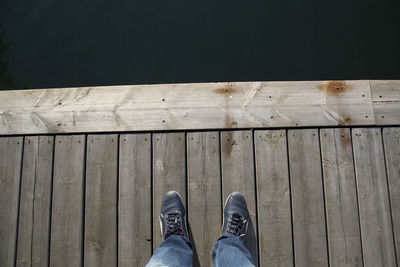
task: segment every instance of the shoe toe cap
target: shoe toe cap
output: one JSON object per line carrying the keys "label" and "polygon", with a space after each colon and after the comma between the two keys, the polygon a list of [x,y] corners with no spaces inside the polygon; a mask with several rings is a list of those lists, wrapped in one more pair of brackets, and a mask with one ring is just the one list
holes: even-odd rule
{"label": "shoe toe cap", "polygon": [[178,192],[174,191],[170,191],[166,193],[163,199],[161,209],[161,213],[163,213],[171,209],[176,209],[180,210],[184,212],[184,207],[182,201],[182,199]]}
{"label": "shoe toe cap", "polygon": [[231,193],[227,200],[226,207],[226,211],[229,213],[233,211],[237,212],[238,213],[243,216],[247,217],[249,216],[246,201],[243,195],[239,192],[234,192],[232,193]]}

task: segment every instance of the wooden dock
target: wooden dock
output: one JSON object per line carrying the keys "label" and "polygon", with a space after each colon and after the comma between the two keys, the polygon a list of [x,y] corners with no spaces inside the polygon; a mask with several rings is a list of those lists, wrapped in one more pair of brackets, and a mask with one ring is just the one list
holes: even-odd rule
{"label": "wooden dock", "polygon": [[196,132],[26,136],[0,138],[1,218],[1,266],[144,266],[161,240],[158,216],[163,194],[169,190],[176,190],[183,196],[188,212],[188,223],[196,253],[196,260],[203,266],[210,266],[210,251],[220,232],[223,202],[231,191],[240,191],[245,195],[258,241],[258,258],[261,266],[334,266],[396,266],[396,258],[399,254],[400,214],[400,179],[399,175],[400,149],[400,127],[382,128],[339,128],[275,130],[206,131]]}
{"label": "wooden dock", "polygon": [[[330,109],[310,103],[311,110],[299,110],[299,116],[322,109],[328,113],[321,117],[294,120],[295,111],[291,105],[273,106],[277,115],[267,115],[271,121],[281,115],[279,123],[290,121],[289,125],[272,128],[258,124],[253,127],[244,127],[252,122],[247,115],[248,109],[259,110],[261,106],[229,105],[230,96],[236,90],[234,84],[220,100],[225,103],[223,115],[210,121],[214,127],[195,127],[196,123],[180,124],[176,117],[189,118],[184,108],[173,111],[164,106],[168,126],[158,126],[166,122],[150,121],[146,127],[159,127],[158,130],[138,131],[136,121],[144,118],[129,118],[131,126],[120,124],[115,131],[110,131],[119,115],[96,114],[98,120],[85,126],[80,124],[92,120],[95,113],[81,97],[61,91],[59,98],[31,91],[33,98],[16,91],[10,103],[0,99],[0,170],[0,266],[8,267],[15,266],[144,266],[162,240],[158,218],[162,197],[169,190],[179,191],[187,209],[187,221],[195,253],[194,266],[211,266],[210,250],[220,234],[223,205],[227,196],[234,191],[240,191],[245,195],[250,212],[252,224],[248,246],[259,266],[397,266],[400,262],[400,118],[400,103],[392,100],[400,91],[383,89],[377,93],[359,95],[359,104],[367,98],[372,106],[361,104],[361,112],[372,112],[369,116],[351,111],[358,108],[337,100],[340,94],[323,99]],[[46,103],[48,111],[55,110],[53,119],[42,110],[33,112],[36,103],[38,110]],[[124,100],[119,98],[106,103],[107,107],[114,107]],[[214,115],[206,112],[200,120],[212,119]],[[355,114],[350,121],[343,120],[345,113]],[[72,110],[74,105],[87,110],[80,113]],[[124,112],[135,114],[135,109],[126,108]],[[24,124],[16,119],[32,118]],[[366,89],[353,84],[354,91]],[[204,109],[203,102],[193,108]],[[318,90],[318,96],[329,93]],[[227,108],[233,115],[227,119]],[[150,120],[155,116],[148,109]],[[376,101],[371,101],[371,95],[375,95]],[[290,119],[283,116],[290,113]],[[98,132],[94,131],[97,122]],[[62,121],[64,114],[67,122]]]}

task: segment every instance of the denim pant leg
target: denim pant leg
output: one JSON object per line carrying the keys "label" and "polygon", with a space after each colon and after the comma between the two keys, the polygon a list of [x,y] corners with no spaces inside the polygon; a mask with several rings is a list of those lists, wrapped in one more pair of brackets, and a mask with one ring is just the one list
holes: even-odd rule
{"label": "denim pant leg", "polygon": [[190,241],[186,238],[182,236],[178,235],[171,235],[161,243],[156,249],[146,267],[164,266],[167,267],[192,267],[193,255],[191,244]]}
{"label": "denim pant leg", "polygon": [[213,248],[211,254],[212,252],[213,263],[214,267],[233,267],[237,266],[246,267],[253,267],[255,266],[253,262],[252,257],[240,238],[231,234],[222,234],[219,238]]}

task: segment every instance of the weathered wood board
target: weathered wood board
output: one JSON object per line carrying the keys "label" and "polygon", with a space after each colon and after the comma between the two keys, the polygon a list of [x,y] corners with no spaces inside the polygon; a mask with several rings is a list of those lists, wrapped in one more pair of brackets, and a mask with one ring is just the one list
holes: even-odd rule
{"label": "weathered wood board", "polygon": [[117,181],[117,167],[118,135],[114,134],[110,135],[88,135],[87,140],[86,180],[85,207],[85,225],[84,248],[84,266],[90,267],[113,266],[117,265],[117,197],[118,184]]}
{"label": "weathered wood board", "polygon": [[321,162],[318,129],[307,129],[303,130],[288,130],[288,140],[292,201],[293,223],[295,266],[328,266],[327,243],[324,206],[323,185],[321,170]]}
{"label": "weathered wood board", "polygon": [[255,151],[255,157],[257,184],[258,210],[259,245],[260,261],[260,266],[293,266],[292,230],[291,211],[288,160],[286,134],[286,130],[267,130],[265,131],[254,131]]}
{"label": "weathered wood board", "polygon": [[381,128],[358,128],[352,130],[353,147],[355,164],[357,187],[358,193],[360,222],[363,254],[364,266],[396,266],[396,262],[391,218],[387,183],[381,133]]}
{"label": "weathered wood board", "polygon": [[158,130],[239,128],[317,126],[358,125],[376,125],[372,103],[370,85],[368,80],[361,81],[309,81],[287,82],[249,82],[148,85],[95,87],[6,91],[0,91],[0,134],[67,133],[84,132],[135,131]]}
{"label": "weathered wood board", "polygon": [[362,257],[358,211],[357,194],[352,149],[350,128],[336,128],[334,129],[321,129],[320,132],[322,163],[325,195],[327,228],[330,266],[362,266]]}
{"label": "weathered wood board", "polygon": [[220,136],[221,142],[221,156],[222,178],[222,185],[223,203],[225,204],[227,197],[233,192],[239,192],[243,194],[246,200],[252,224],[249,224],[248,238],[247,238],[245,243],[249,250],[256,264],[258,260],[257,225],[256,208],[255,174],[253,156],[253,135],[251,131],[223,131]]}
{"label": "weathered wood board", "polygon": [[20,179],[23,141],[23,137],[0,137],[0,208],[1,212],[0,227],[0,266],[9,267],[15,266],[14,265],[16,255],[17,233],[17,224],[20,189]]}
{"label": "weathered wood board", "polygon": [[17,258],[16,266],[48,266],[49,253],[51,202],[52,181],[53,147],[54,137],[48,136],[30,136],[25,138],[23,160],[23,167],[21,181],[21,188],[18,235]]}
{"label": "weathered wood board", "polygon": [[397,257],[397,263],[400,264],[400,128],[383,128],[383,137],[384,143],[387,172],[389,189],[389,194],[391,202],[392,222],[394,232],[395,246]]}
{"label": "weathered wood board", "polygon": [[78,267],[83,265],[83,260],[82,256],[83,244],[84,192],[84,181],[85,149],[86,137],[83,135],[66,135],[64,136],[56,136],[55,143],[52,206],[51,231],[50,262],[50,266],[59,267],[76,266]]}
{"label": "weathered wood board", "polygon": [[200,266],[212,266],[211,249],[220,234],[222,222],[221,218],[222,207],[220,169],[220,157],[219,132],[195,132],[187,134],[187,168],[188,178],[188,220],[191,231],[191,235],[196,251]]}
{"label": "weathered wood board", "polygon": [[151,211],[151,134],[125,134],[120,136],[119,176],[119,208],[118,231],[118,247],[119,253],[118,266],[122,267],[135,266],[145,266],[152,254],[151,239],[152,232],[151,225],[151,220],[152,216]]}
{"label": "weathered wood board", "polygon": [[370,80],[371,88],[372,98],[375,115],[376,125],[396,125],[400,124],[400,80]]}
{"label": "weathered wood board", "polygon": [[166,192],[171,191],[176,191],[181,195],[183,202],[186,208],[186,168],[185,133],[161,133],[157,134],[153,134],[153,205],[153,251],[163,240],[160,230],[160,223],[159,219],[162,200]]}

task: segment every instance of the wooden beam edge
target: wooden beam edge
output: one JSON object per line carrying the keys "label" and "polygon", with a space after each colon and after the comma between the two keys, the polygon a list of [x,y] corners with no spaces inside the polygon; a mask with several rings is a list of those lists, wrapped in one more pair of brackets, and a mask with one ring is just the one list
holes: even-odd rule
{"label": "wooden beam edge", "polygon": [[[0,135],[44,134],[114,132],[132,132],[188,130],[241,129],[297,128],[302,127],[320,127],[400,125],[400,81],[359,80],[361,81],[312,81],[211,83],[111,86],[47,89],[10,90],[0,91]],[[398,94],[399,98],[391,101],[376,95],[377,91],[386,92],[392,97]],[[354,86],[357,92],[346,89]],[[127,124],[119,124],[123,120],[128,120]],[[103,99],[99,92],[104,92]],[[105,111],[101,112],[103,106]]]}

